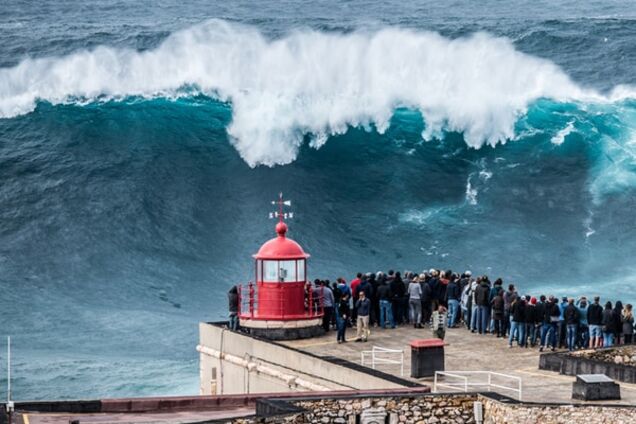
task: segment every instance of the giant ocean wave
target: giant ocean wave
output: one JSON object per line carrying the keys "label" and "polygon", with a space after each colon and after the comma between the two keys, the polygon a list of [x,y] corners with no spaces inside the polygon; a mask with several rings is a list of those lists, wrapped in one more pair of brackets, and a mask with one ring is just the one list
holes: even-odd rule
{"label": "giant ocean wave", "polygon": [[[421,138],[425,140],[442,137],[449,132],[460,132],[469,146],[478,148],[486,144],[493,146],[519,137],[518,122],[534,102],[546,98],[558,103],[576,103],[580,109],[610,107],[619,108],[636,95],[634,86],[617,86],[608,94],[578,86],[553,62],[518,52],[510,40],[480,33],[465,38],[447,39],[435,33],[393,28],[344,34],[297,30],[279,39],[268,39],[255,28],[219,20],[211,20],[171,35],[155,49],[146,51],[107,47],[77,52],[66,56],[26,59],[13,67],[0,70],[0,117],[12,117],[33,111],[39,101],[81,104],[134,97],[151,98],[177,98],[201,93],[231,104],[233,116],[227,130],[236,149],[249,166],[286,164],[293,161],[305,139],[314,147],[320,147],[331,136],[345,133],[351,127],[373,128],[380,133],[385,132],[397,107],[420,111],[425,123]],[[578,124],[571,120],[552,140],[558,145]],[[633,130],[632,108],[629,129]]]}

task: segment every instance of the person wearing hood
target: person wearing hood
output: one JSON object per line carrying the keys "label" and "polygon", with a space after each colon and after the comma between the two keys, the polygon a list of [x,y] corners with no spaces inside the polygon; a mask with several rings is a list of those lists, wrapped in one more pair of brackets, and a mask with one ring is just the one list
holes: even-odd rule
{"label": "person wearing hood", "polygon": [[232,331],[238,331],[239,325],[239,320],[238,316],[239,310],[239,300],[238,289],[236,285],[229,290],[228,295],[229,322],[229,329]]}

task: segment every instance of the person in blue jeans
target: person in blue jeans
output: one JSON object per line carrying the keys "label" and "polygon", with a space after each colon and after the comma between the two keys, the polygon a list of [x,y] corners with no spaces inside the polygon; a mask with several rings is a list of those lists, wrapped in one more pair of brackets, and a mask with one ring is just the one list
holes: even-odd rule
{"label": "person in blue jeans", "polygon": [[228,326],[231,331],[238,331],[239,325],[239,316],[238,318],[239,310],[239,301],[238,287],[235,285],[229,290],[228,295],[229,318],[229,322]]}
{"label": "person in blue jeans", "polygon": [[558,304],[558,300],[551,295],[547,303],[546,301],[541,334],[541,345],[539,350],[542,351],[548,346],[546,343],[550,343],[552,352],[556,350],[558,324],[560,317],[560,310]]}
{"label": "person in blue jeans", "polygon": [[568,351],[572,351],[575,349],[577,337],[579,318],[579,312],[578,308],[574,304],[574,298],[568,299],[568,304],[564,310],[563,315],[566,326],[566,342]]}
{"label": "person in blue jeans", "polygon": [[450,328],[456,327],[455,326],[458,315],[461,295],[461,291],[456,279],[456,275],[451,275],[450,280],[447,286],[446,291],[446,299],[448,306],[449,311],[448,318],[448,322],[447,327]]}
{"label": "person in blue jeans", "polygon": [[349,318],[350,310],[349,303],[350,297],[347,293],[341,296],[341,297],[337,305],[336,314],[337,340],[338,344],[346,342],[345,336],[347,324]]}
{"label": "person in blue jeans", "polygon": [[379,300],[379,307],[380,313],[379,322],[381,327],[385,329],[388,323],[392,328],[395,328],[395,321],[392,312],[392,293],[389,284],[384,281],[378,286],[377,290],[376,295]]}
{"label": "person in blue jeans", "polygon": [[605,309],[603,310],[602,319],[603,347],[609,347],[613,346],[614,342],[614,334],[616,331],[614,324],[613,314],[612,307],[612,303],[608,301],[605,305]]}
{"label": "person in blue jeans", "polygon": [[482,277],[480,282],[475,291],[475,302],[478,308],[477,323],[479,334],[487,333],[490,320],[490,307],[489,300],[490,284],[486,277]]}
{"label": "person in blue jeans", "polygon": [[526,300],[524,296],[512,302],[511,309],[510,308],[511,324],[509,338],[509,347],[512,347],[514,338],[516,337],[517,343],[520,347],[524,347],[526,338],[525,335],[525,318]]}

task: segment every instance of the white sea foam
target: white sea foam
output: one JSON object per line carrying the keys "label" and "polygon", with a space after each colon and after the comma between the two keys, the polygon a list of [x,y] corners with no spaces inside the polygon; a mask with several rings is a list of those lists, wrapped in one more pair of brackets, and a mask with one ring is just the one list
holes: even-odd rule
{"label": "white sea foam", "polygon": [[574,121],[570,121],[567,125],[566,127],[559,131],[556,135],[551,138],[551,142],[556,145],[560,145],[564,142],[566,137],[574,130]]}
{"label": "white sea foam", "polygon": [[288,163],[294,160],[305,135],[310,134],[313,147],[320,147],[330,135],[344,133],[349,126],[376,127],[379,132],[384,132],[396,107],[419,109],[426,121],[425,140],[440,135],[443,130],[463,132],[467,145],[477,148],[485,144],[493,145],[513,138],[515,121],[533,100],[543,97],[559,100],[594,99],[602,102],[635,96],[633,87],[619,86],[607,98],[579,87],[553,63],[518,52],[510,40],[479,33],[466,38],[450,40],[434,33],[395,28],[340,34],[301,30],[271,41],[254,28],[213,20],[173,34],[154,50],[139,52],[134,50],[103,47],[59,57],[28,59],[11,68],[0,69],[0,117],[11,117],[32,111],[38,100],[59,103],[123,98],[129,96],[153,97],[162,96],[179,96],[184,87],[194,87],[202,92],[232,103],[233,119],[228,131],[237,150],[250,166]]}

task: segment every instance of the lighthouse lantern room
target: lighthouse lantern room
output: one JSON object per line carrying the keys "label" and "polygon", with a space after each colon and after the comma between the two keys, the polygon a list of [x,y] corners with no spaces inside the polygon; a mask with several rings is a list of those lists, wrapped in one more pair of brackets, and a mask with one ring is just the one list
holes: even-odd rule
{"label": "lighthouse lantern room", "polygon": [[320,325],[323,312],[320,289],[314,289],[307,282],[307,260],[309,256],[298,243],[287,237],[288,227],[284,220],[293,218],[293,212],[284,212],[283,207],[292,205],[290,201],[284,201],[281,193],[278,200],[271,203],[278,206],[278,211],[270,213],[270,218],[278,218],[275,229],[278,236],[263,244],[255,255],[255,284],[250,282],[246,287],[240,287],[240,308],[239,317],[241,327],[253,334],[273,339],[295,339],[315,336],[322,332]]}

